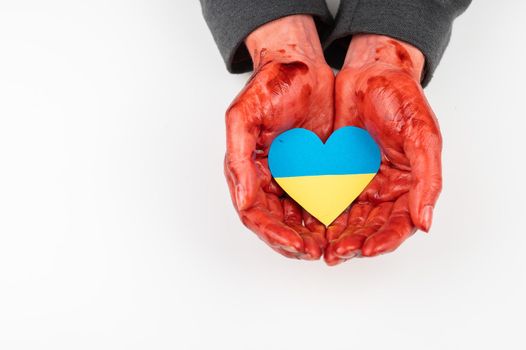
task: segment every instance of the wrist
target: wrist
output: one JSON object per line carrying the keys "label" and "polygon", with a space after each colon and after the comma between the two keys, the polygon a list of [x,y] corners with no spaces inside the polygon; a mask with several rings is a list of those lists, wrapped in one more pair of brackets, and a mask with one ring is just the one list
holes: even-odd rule
{"label": "wrist", "polygon": [[301,57],[315,61],[320,61],[325,62],[323,51],[313,18],[309,15],[292,15],[272,21],[261,26],[246,37],[245,43],[252,58],[254,67],[257,67],[273,57],[280,57],[294,59]]}
{"label": "wrist", "polygon": [[358,69],[363,67],[372,63],[377,63],[406,70],[418,81],[420,81],[425,62],[425,58],[421,51],[415,47],[407,43],[384,35],[368,34],[361,34],[353,36],[347,52],[343,68],[349,68]]}

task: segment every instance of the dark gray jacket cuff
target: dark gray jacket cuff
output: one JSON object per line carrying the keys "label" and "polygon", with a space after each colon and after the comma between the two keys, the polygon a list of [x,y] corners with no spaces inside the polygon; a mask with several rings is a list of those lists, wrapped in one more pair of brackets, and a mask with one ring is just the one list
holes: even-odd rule
{"label": "dark gray jacket cuff", "polygon": [[421,50],[425,56],[426,60],[422,83],[423,87],[429,82],[442,56],[451,36],[452,24],[455,18],[463,12],[472,0],[342,0],[336,20],[336,26],[325,42],[326,51],[328,62],[335,68],[340,68],[343,63],[351,36],[358,33],[370,33],[386,35],[409,43]]}
{"label": "dark gray jacket cuff", "polygon": [[211,31],[229,72],[234,73],[242,73],[252,69],[252,62],[243,40],[254,30],[265,23],[279,18],[295,14],[310,14],[314,17],[321,38],[326,37],[332,25],[333,20],[324,0],[267,0],[263,1],[245,0],[200,0],[204,17]]}

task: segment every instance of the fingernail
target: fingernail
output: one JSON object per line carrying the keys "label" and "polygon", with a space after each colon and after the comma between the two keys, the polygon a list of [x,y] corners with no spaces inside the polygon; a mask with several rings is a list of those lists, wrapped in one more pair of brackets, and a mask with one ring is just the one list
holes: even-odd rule
{"label": "fingernail", "polygon": [[299,249],[295,246],[289,245],[281,245],[280,248],[288,252],[293,253],[299,253],[301,249]]}
{"label": "fingernail", "polygon": [[429,205],[428,205],[423,208],[423,209],[421,213],[421,222],[423,226],[422,228],[425,232],[429,232],[432,222],[433,210],[433,206]]}

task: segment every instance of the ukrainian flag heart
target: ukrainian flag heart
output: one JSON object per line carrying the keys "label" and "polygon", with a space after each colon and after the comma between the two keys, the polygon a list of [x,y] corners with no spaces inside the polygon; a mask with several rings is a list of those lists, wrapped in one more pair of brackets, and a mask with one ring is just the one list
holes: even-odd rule
{"label": "ukrainian flag heart", "polygon": [[336,130],[324,144],[314,132],[300,128],[291,129],[277,136],[271,145],[268,156],[269,167],[273,177],[286,193],[311,214],[327,226],[334,221],[337,217],[364,189],[370,182],[379,170],[381,159],[381,155],[379,147],[367,131],[357,127],[348,126]]}

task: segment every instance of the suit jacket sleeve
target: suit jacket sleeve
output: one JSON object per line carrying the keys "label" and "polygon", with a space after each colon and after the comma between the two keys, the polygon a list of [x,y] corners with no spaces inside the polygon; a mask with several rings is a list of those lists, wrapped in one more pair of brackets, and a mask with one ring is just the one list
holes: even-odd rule
{"label": "suit jacket sleeve", "polygon": [[332,26],[333,19],[324,0],[263,0],[259,1],[251,0],[200,0],[204,17],[210,29],[228,70],[233,73],[242,73],[252,69],[252,62],[243,40],[256,28],[268,22],[286,16],[296,14],[311,14],[314,18],[321,37],[326,37]]}
{"label": "suit jacket sleeve", "polygon": [[406,42],[420,49],[425,56],[426,60],[423,77],[422,85],[426,85],[430,80],[445,50],[450,38],[454,19],[462,13],[470,4],[471,0],[342,0],[336,19],[335,27],[324,44],[328,61],[334,68],[340,68],[343,63],[351,36],[358,33],[370,33],[386,35]]}

